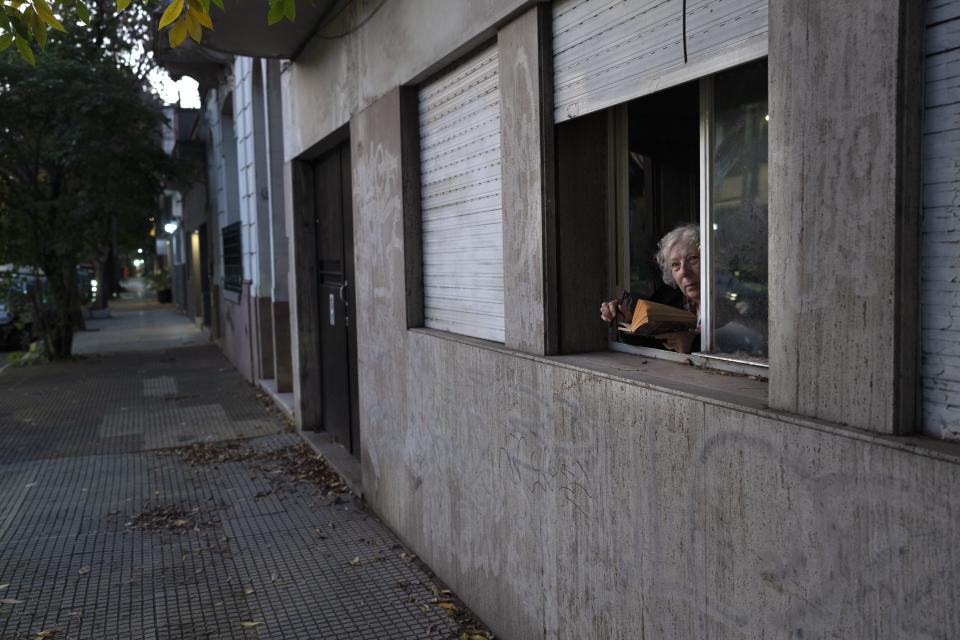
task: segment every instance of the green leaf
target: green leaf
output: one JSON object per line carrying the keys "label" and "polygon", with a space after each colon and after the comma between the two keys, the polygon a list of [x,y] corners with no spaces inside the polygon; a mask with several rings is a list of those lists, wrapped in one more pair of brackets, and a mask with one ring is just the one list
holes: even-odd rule
{"label": "green leaf", "polygon": [[173,22],[180,16],[184,8],[184,0],[173,0],[167,7],[161,17],[158,27],[160,30]]}
{"label": "green leaf", "polygon": [[270,6],[267,19],[268,25],[272,25],[282,20],[285,12],[284,4],[283,0],[270,0]]}
{"label": "green leaf", "polygon": [[15,12],[8,15],[12,29],[17,35],[22,37],[28,41],[30,38],[30,28],[25,18],[26,14],[20,14],[19,12]]}
{"label": "green leaf", "polygon": [[117,0],[117,7],[119,11],[123,11],[124,10],[131,4],[132,0]]}
{"label": "green leaf", "polygon": [[8,32],[0,35],[0,52],[4,51],[11,46],[14,40],[14,35],[15,34]]}
{"label": "green leaf", "polygon": [[224,8],[223,0],[212,0],[213,4],[217,6],[220,10],[225,11],[225,6]]}
{"label": "green leaf", "polygon": [[34,0],[34,5],[37,15],[47,24],[59,31],[66,32],[66,30],[60,21],[55,17],[46,0]]}
{"label": "green leaf", "polygon": [[46,25],[37,14],[33,14],[29,18],[31,25],[32,32],[37,43],[41,49],[45,49],[47,41],[47,27]]}
{"label": "green leaf", "polygon": [[90,13],[89,9],[82,0],[76,0],[76,9],[79,20],[85,24],[90,24]]}
{"label": "green leaf", "polygon": [[295,22],[296,10],[296,0],[285,0],[285,15],[287,19],[291,22]]}
{"label": "green leaf", "polygon": [[15,38],[17,48],[22,58],[32,66],[36,67],[36,59],[28,41],[23,37],[18,34]]}

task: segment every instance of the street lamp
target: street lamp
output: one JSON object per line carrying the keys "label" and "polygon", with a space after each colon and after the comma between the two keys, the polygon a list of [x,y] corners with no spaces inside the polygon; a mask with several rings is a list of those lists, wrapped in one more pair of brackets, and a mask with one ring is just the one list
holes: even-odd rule
{"label": "street lamp", "polygon": [[173,221],[165,224],[164,227],[165,232],[169,234],[173,234],[177,229],[178,225],[177,222]]}

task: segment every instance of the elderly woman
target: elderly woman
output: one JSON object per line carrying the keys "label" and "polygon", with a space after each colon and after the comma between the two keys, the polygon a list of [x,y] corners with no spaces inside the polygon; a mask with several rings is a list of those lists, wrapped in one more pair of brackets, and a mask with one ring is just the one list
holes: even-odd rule
{"label": "elderly woman", "polygon": [[[700,304],[700,243],[699,226],[692,224],[680,226],[665,234],[658,244],[656,258],[661,270],[664,282],[679,289],[684,297],[683,307],[699,316]],[[683,331],[661,334],[655,337],[661,340],[666,348],[682,353],[690,353],[695,342],[699,335],[699,321],[696,331]],[[605,322],[630,321],[631,308],[615,299],[601,304],[601,317]]]}

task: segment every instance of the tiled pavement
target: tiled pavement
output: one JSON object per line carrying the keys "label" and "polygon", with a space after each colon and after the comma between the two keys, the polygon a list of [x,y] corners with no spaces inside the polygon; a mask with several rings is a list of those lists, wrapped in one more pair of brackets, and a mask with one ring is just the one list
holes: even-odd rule
{"label": "tiled pavement", "polygon": [[[297,445],[301,440],[259,403],[254,393],[213,346],[95,357],[69,363],[12,368],[0,373],[0,635],[1,639],[36,638],[39,632],[56,630],[49,638],[177,638],[459,638],[459,627],[436,602],[430,578],[404,551],[395,536],[353,498],[332,498],[316,486],[290,480],[277,469],[247,460],[193,466],[168,448],[196,442],[249,438],[245,445],[263,453]],[[148,519],[157,510],[175,516],[175,521]]]}

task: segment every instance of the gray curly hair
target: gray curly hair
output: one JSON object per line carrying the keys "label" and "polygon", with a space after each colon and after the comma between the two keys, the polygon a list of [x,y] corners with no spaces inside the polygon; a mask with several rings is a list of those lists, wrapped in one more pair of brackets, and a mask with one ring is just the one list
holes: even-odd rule
{"label": "gray curly hair", "polygon": [[668,254],[674,245],[679,244],[686,246],[695,246],[700,252],[700,229],[698,224],[685,224],[675,228],[663,236],[658,244],[658,250],[656,254],[656,260],[660,268],[663,280],[667,284],[676,288],[677,286],[668,263]]}

